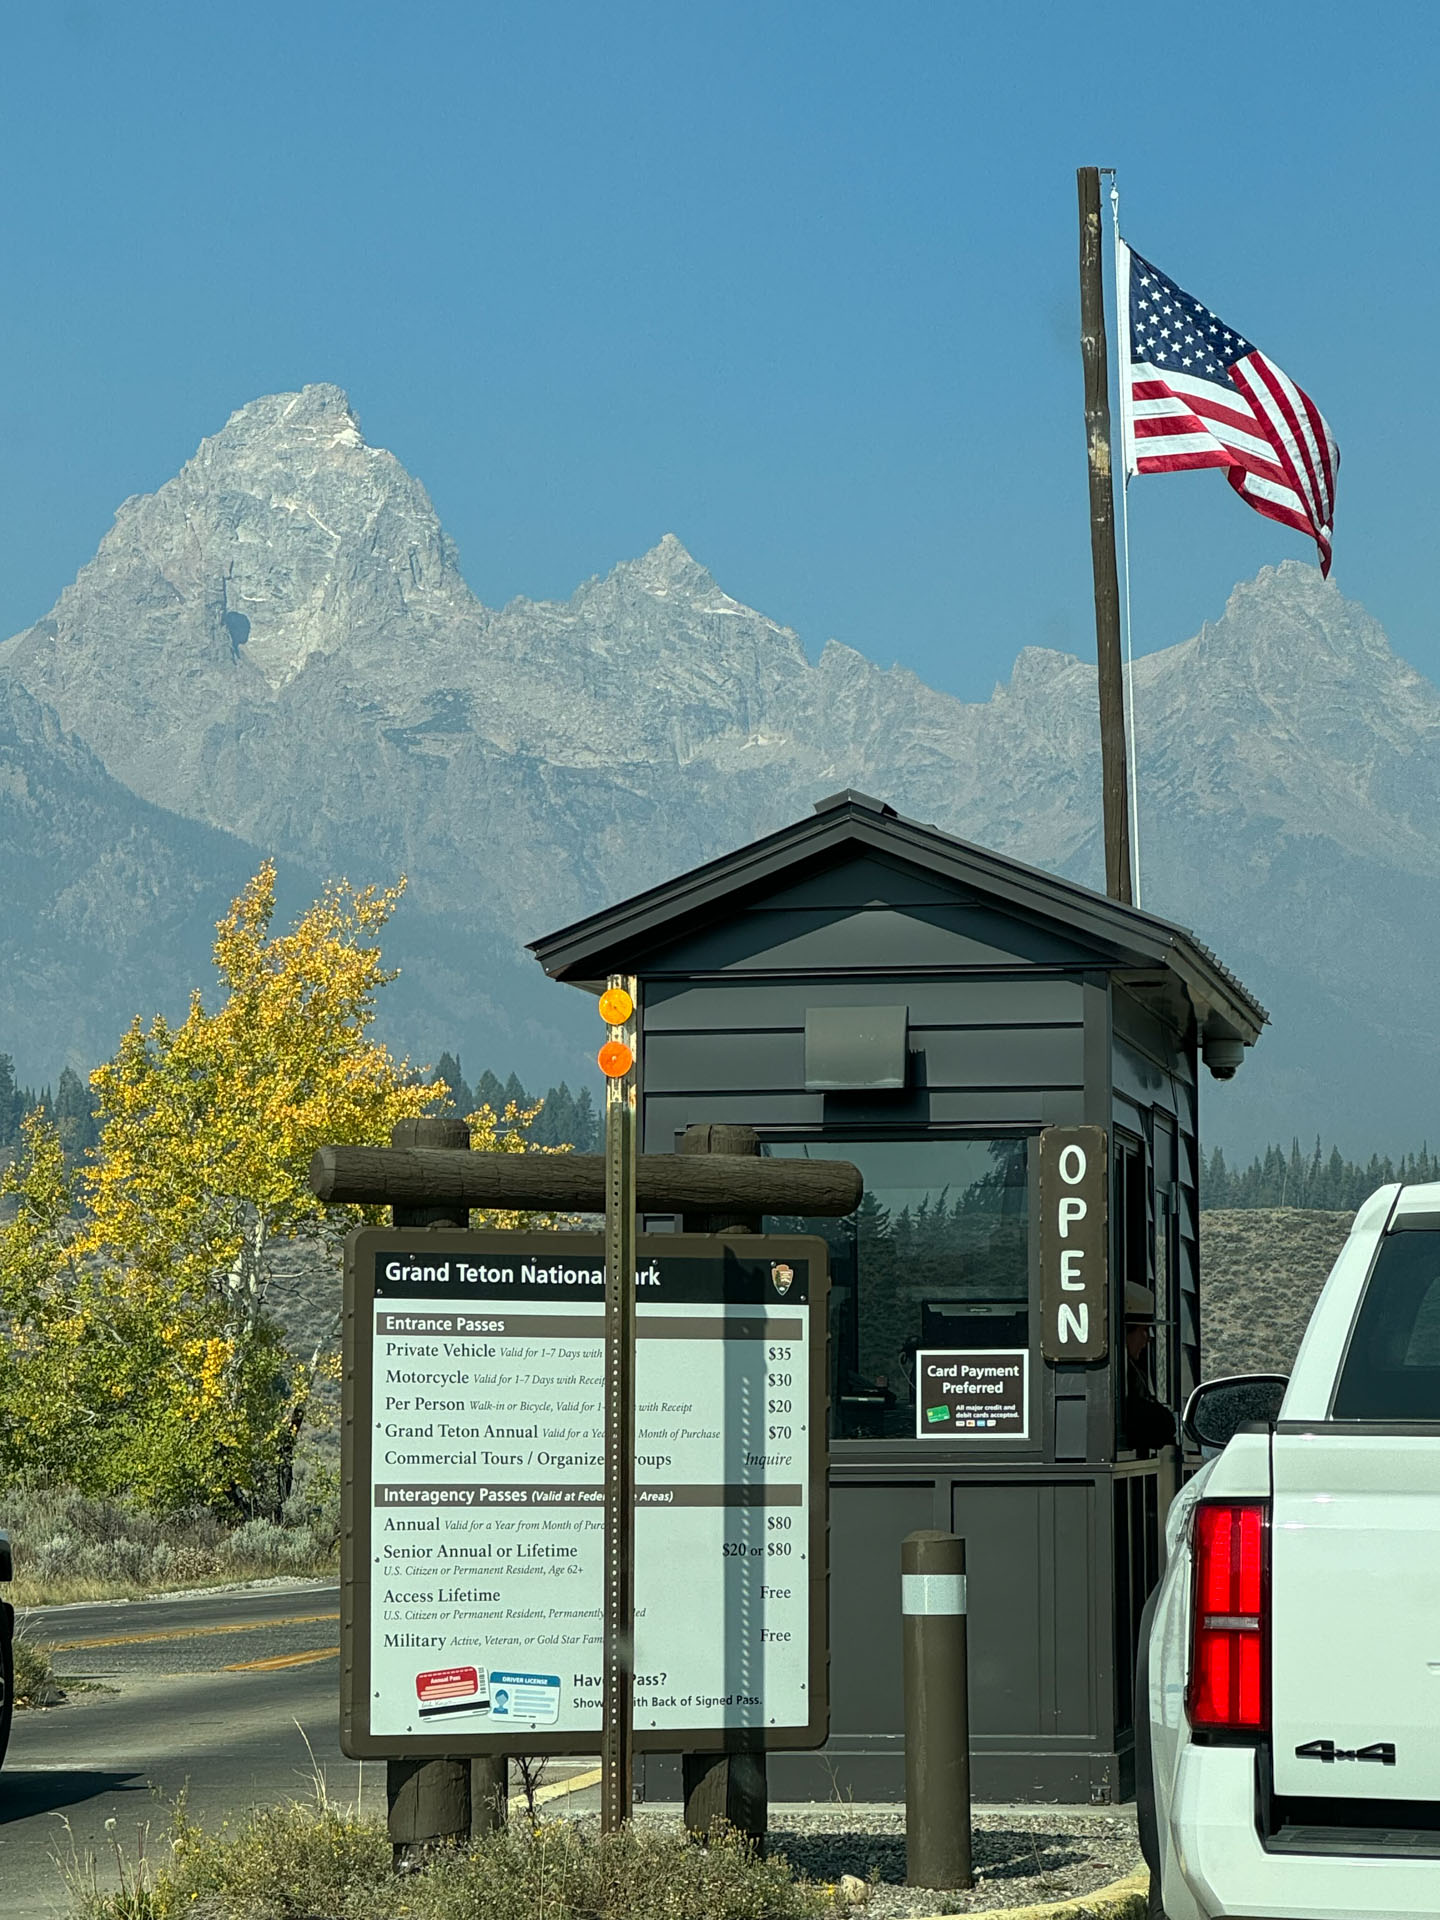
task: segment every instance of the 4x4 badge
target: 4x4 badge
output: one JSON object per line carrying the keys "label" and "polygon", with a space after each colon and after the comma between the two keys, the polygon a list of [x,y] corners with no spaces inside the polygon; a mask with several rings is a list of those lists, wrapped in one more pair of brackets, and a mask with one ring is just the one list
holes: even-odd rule
{"label": "4x4 badge", "polygon": [[1374,1742],[1358,1749],[1339,1749],[1332,1740],[1318,1739],[1297,1747],[1294,1754],[1298,1758],[1314,1758],[1326,1763],[1341,1761],[1366,1761],[1391,1766],[1396,1764],[1396,1746],[1389,1742]]}

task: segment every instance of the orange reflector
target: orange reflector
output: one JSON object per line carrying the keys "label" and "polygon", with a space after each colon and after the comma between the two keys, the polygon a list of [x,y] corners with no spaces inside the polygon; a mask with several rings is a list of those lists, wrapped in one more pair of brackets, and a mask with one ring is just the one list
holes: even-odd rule
{"label": "orange reflector", "polygon": [[602,1019],[609,1025],[619,1025],[628,1021],[634,1010],[634,1003],[630,994],[623,988],[610,988],[601,995],[598,1002],[598,1010]]}
{"label": "orange reflector", "polygon": [[634,1056],[630,1048],[622,1042],[611,1040],[599,1049],[597,1063],[605,1077],[614,1079],[622,1077],[634,1066]]}

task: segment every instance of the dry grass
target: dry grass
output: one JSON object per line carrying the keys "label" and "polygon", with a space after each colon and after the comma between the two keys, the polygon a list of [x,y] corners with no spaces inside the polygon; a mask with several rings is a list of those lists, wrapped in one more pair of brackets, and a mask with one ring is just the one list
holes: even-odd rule
{"label": "dry grass", "polygon": [[396,1880],[386,1828],[328,1800],[321,1785],[314,1803],[256,1810],[213,1835],[178,1814],[168,1845],[156,1848],[143,1838],[138,1859],[116,1847],[113,1863],[75,1855],[63,1867],[75,1920],[306,1920],[699,1920],[818,1920],[847,1911],[829,1890],[795,1877],[781,1857],[760,1858],[739,1838],[722,1838],[703,1848],[679,1837],[631,1829],[608,1839],[564,1821],[516,1824],[461,1851],[439,1854],[422,1872]]}
{"label": "dry grass", "polygon": [[1277,1208],[1208,1210],[1200,1217],[1201,1331],[1204,1374],[1208,1378],[1255,1371],[1289,1372],[1312,1308],[1348,1233],[1354,1214]]}
{"label": "dry grass", "polygon": [[31,1638],[22,1628],[16,1633],[13,1643],[15,1705],[17,1709],[39,1708],[55,1704],[63,1695],[56,1676],[49,1649]]}

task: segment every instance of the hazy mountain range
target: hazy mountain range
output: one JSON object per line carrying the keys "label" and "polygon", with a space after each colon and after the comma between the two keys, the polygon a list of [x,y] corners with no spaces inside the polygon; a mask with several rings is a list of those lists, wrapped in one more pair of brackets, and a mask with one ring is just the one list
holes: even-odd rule
{"label": "hazy mountain range", "polygon": [[[673,535],[557,604],[517,600],[497,612],[475,599],[423,487],[390,453],[367,445],[343,392],[322,384],[243,407],[165,487],[123,502],[97,553],[44,619],[0,647],[0,1045],[32,1081],[107,1055],[132,1012],[176,1009],[205,968],[211,925],[263,850],[279,854],[291,904],[332,873],[412,884],[386,951],[405,971],[388,993],[387,1034],[422,1059],[456,1048],[472,1075],[487,1065],[533,1084],[584,1077],[594,1038],[589,1006],[543,979],[522,942],[796,817],[822,795],[852,785],[982,843],[1099,886],[1102,872],[1094,669],[1063,653],[1027,647],[988,703],[965,703],[831,641],[813,664],[796,634],[731,599]],[[1208,1136],[1238,1150],[1298,1131],[1368,1153],[1434,1138],[1440,1059],[1431,975],[1440,914],[1440,691],[1393,654],[1379,624],[1306,565],[1289,561],[1236,588],[1221,622],[1135,664],[1143,902],[1195,928],[1271,1009],[1274,1022],[1231,1088],[1206,1087]]]}

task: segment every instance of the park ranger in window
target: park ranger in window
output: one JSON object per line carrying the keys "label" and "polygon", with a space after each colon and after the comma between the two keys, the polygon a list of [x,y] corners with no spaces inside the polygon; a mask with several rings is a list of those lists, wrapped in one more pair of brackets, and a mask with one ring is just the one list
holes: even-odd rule
{"label": "park ranger in window", "polygon": [[1149,1355],[1154,1330],[1155,1294],[1151,1289],[1135,1282],[1125,1283],[1125,1337],[1126,1353],[1121,1421],[1122,1444],[1137,1451],[1157,1450],[1175,1443],[1176,1433],[1174,1414],[1156,1396],[1151,1385]]}

